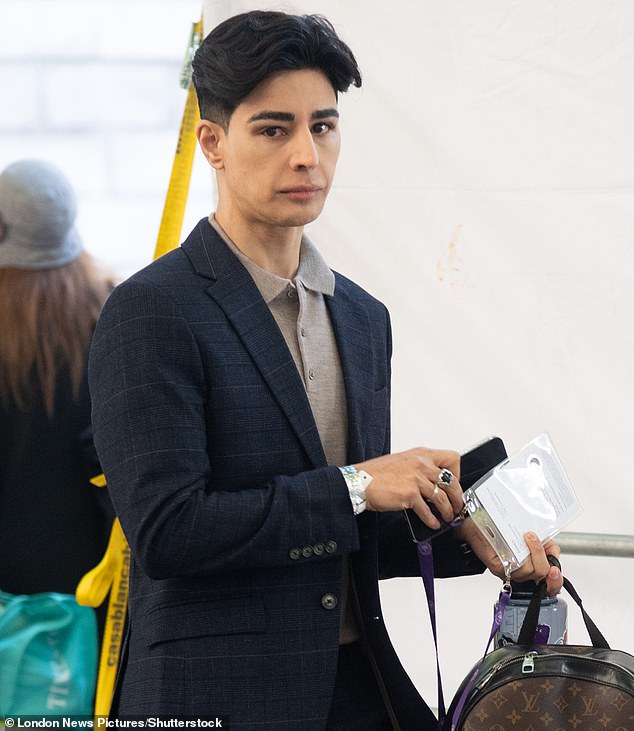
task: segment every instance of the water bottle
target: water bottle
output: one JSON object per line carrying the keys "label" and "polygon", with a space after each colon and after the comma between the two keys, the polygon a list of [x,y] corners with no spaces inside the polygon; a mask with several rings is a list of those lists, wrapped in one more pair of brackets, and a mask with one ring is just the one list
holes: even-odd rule
{"label": "water bottle", "polygon": [[[535,582],[511,582],[511,597],[505,609],[501,625],[495,637],[495,647],[497,648],[516,643],[535,587]],[[549,644],[562,645],[567,643],[567,604],[563,599],[556,597],[545,597],[541,602],[538,623],[533,644]],[[494,611],[498,609],[497,602]]]}

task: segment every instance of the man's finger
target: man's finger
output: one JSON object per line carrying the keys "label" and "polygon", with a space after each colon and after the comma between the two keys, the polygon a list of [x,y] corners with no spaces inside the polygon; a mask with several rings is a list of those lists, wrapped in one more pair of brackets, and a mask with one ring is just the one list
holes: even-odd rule
{"label": "man's finger", "polygon": [[430,528],[437,531],[441,526],[440,521],[434,516],[426,502],[421,496],[419,500],[415,500],[411,507],[424,524]]}
{"label": "man's finger", "polygon": [[527,532],[524,537],[526,543],[529,549],[534,572],[537,581],[548,576],[550,568],[544,548],[538,536],[532,532]]}

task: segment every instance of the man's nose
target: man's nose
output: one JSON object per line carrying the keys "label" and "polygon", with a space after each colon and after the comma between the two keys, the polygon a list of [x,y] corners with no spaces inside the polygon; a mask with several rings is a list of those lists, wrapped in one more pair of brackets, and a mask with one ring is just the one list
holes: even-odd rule
{"label": "man's nose", "polygon": [[319,155],[311,129],[306,129],[298,130],[295,137],[290,162],[291,166],[295,169],[300,168],[313,168],[317,166],[319,162]]}

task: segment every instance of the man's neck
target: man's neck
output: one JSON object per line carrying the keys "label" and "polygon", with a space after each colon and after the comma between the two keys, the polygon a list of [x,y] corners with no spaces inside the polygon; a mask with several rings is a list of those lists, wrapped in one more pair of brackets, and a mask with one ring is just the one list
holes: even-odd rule
{"label": "man's neck", "polygon": [[217,211],[214,216],[217,223],[237,248],[257,265],[266,271],[286,279],[294,279],[299,266],[300,251],[303,232],[303,227],[278,227],[251,225],[241,225],[235,221],[227,220],[222,213]]}

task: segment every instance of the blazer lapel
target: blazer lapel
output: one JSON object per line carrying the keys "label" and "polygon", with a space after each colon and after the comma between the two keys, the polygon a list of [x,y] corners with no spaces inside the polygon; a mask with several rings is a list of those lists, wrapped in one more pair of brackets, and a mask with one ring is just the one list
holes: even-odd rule
{"label": "blazer lapel", "polygon": [[198,274],[211,280],[207,292],[221,308],[245,346],[286,416],[314,466],[322,466],[327,463],[309,402],[303,384],[285,340],[270,311],[250,275],[217,234],[207,220],[203,218],[182,246]]}
{"label": "blazer lapel", "polygon": [[364,307],[349,295],[343,281],[337,276],[335,296],[326,298],[338,346],[345,385],[348,415],[348,459],[352,463],[365,459],[365,438],[374,392],[374,362],[371,344],[371,331],[367,313]]}

